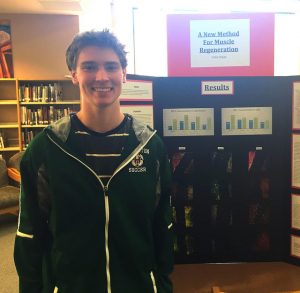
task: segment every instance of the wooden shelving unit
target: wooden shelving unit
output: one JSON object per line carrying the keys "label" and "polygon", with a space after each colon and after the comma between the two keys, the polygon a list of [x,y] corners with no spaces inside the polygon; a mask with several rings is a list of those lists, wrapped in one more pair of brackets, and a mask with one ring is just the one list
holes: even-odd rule
{"label": "wooden shelving unit", "polygon": [[13,78],[4,78],[0,80],[0,143],[0,154],[6,159],[15,153],[21,150],[20,139],[21,138],[20,133],[19,109],[18,96],[18,80]]}
{"label": "wooden shelving unit", "polygon": [[33,137],[49,124],[57,120],[63,116],[67,115],[71,112],[77,112],[80,107],[80,97],[78,88],[74,86],[70,80],[19,80],[18,96],[20,111],[21,146],[22,150],[26,148]]}
{"label": "wooden shelving unit", "polygon": [[[80,100],[79,89],[72,84],[71,80],[64,79],[60,80],[20,80],[13,78],[4,78],[0,80],[0,135],[2,138],[0,144],[0,153],[6,160],[15,153],[25,149],[29,142],[33,137],[50,123],[69,113],[78,111],[80,107]],[[44,95],[42,101],[32,101],[32,92],[38,87],[44,87]],[[53,93],[50,93],[50,89],[54,84],[59,85],[60,94],[57,100],[53,101]],[[22,89],[26,88],[26,101],[22,100]],[[47,93],[47,87],[49,87],[49,92],[50,98],[45,98],[45,92]],[[43,116],[43,122],[39,116],[42,112]],[[26,115],[26,121],[23,120]],[[54,114],[54,117],[49,117]]]}
{"label": "wooden shelving unit", "polygon": [[20,102],[21,107],[22,106],[39,105],[79,105],[80,103],[80,101],[78,100],[68,100],[70,101],[65,101],[49,102]]}

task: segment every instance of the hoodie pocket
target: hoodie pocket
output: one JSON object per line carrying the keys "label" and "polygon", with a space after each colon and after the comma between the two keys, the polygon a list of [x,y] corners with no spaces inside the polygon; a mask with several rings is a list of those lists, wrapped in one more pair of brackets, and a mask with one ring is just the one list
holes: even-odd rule
{"label": "hoodie pocket", "polygon": [[152,271],[151,270],[150,275],[153,287],[153,292],[156,293],[157,293],[156,281],[154,275]]}

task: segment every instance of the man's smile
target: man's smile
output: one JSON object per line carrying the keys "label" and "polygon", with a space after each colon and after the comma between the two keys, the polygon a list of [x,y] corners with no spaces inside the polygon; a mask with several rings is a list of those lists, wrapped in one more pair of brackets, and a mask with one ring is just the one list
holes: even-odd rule
{"label": "man's smile", "polygon": [[112,90],[114,88],[110,87],[92,87],[93,90],[97,92],[108,92]]}

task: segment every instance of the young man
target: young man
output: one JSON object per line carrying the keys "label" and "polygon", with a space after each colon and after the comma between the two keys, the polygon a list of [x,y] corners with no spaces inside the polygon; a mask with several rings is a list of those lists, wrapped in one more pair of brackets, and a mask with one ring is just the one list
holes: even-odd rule
{"label": "young man", "polygon": [[21,174],[22,180],[19,222],[15,245],[15,262],[20,281],[20,292],[99,293],[168,293],[173,291],[169,276],[172,270],[172,230],[169,195],[170,179],[170,166],[162,142],[153,130],[120,111],[119,95],[126,78],[126,55],[124,48],[109,31],[98,32],[92,31],[77,35],[69,47],[66,56],[67,64],[71,72],[73,83],[79,85],[81,96],[81,108],[79,112],[64,118],[49,126],[34,139],[26,150],[21,163]]}

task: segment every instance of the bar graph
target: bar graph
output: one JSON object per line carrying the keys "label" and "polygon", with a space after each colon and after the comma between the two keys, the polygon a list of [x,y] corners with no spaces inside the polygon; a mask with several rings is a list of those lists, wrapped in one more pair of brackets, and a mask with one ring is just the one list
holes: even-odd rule
{"label": "bar graph", "polygon": [[222,135],[268,135],[272,134],[272,107],[247,107],[243,108],[222,108]]}
{"label": "bar graph", "polygon": [[164,109],[163,112],[164,136],[214,136],[214,108],[181,108],[179,109]]}

